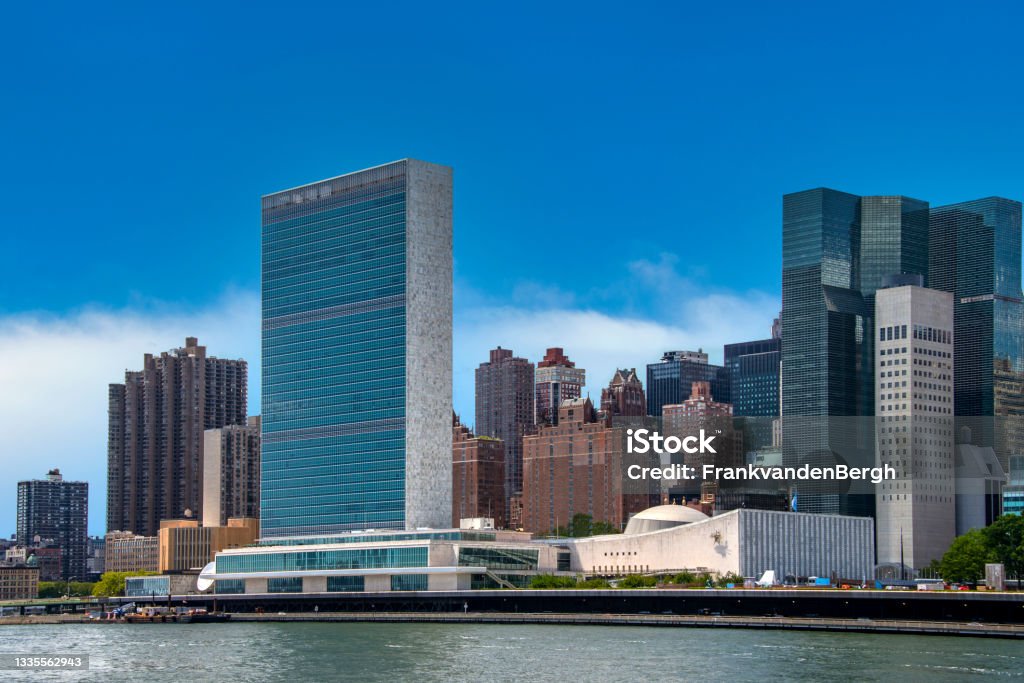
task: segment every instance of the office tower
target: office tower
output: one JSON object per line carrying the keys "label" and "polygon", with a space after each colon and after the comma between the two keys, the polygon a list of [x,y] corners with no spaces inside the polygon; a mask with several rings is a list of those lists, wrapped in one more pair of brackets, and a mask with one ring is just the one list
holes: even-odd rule
{"label": "office tower", "polygon": [[[522,471],[523,437],[534,432],[535,416],[535,377],[533,364],[525,358],[514,357],[512,350],[499,348],[490,351],[489,361],[480,364],[475,373],[475,405],[476,431],[478,435],[501,439],[505,448],[505,495],[507,501],[522,490]],[[506,515],[511,512],[506,508]]]}
{"label": "office tower", "polygon": [[[729,374],[733,413],[738,419],[735,424],[744,431],[745,447],[749,452],[773,447],[776,441],[773,437],[773,429],[780,410],[780,385],[781,339],[776,336],[769,339],[728,344],[724,348],[724,364]],[[773,334],[779,330],[776,323],[773,327]]]}
{"label": "office tower", "polygon": [[1003,489],[1002,514],[1024,515],[1024,455],[1017,454],[1009,456],[1009,464],[1008,483]]}
{"label": "office tower", "polygon": [[554,425],[558,424],[559,408],[563,400],[581,398],[582,388],[585,384],[585,369],[576,368],[560,347],[548,348],[542,360],[538,362],[535,374],[536,392],[536,425]]}
{"label": "office tower", "polygon": [[261,534],[263,538],[329,533],[366,528],[395,529],[448,526],[451,520],[452,310],[452,171],[448,167],[407,159],[268,195],[262,198],[262,256],[263,348]]}
{"label": "office tower", "polygon": [[59,578],[84,580],[88,573],[88,523],[88,483],[78,481],[65,481],[57,468],[48,472],[47,479],[19,481],[17,491],[17,541],[19,545],[26,546],[37,544],[36,539],[53,542],[54,550],[59,549]]}
{"label": "office tower", "polygon": [[647,414],[656,417],[662,416],[662,407],[669,404],[676,405],[681,403],[690,396],[693,382],[703,381],[710,383],[711,392],[718,400],[729,403],[731,394],[728,368],[708,363],[708,355],[701,350],[696,351],[666,351],[660,362],[647,365]]}
{"label": "office tower", "polygon": [[495,528],[502,529],[507,526],[505,486],[505,444],[499,439],[483,436],[475,436],[469,428],[461,424],[458,418],[453,417],[453,430],[452,477],[453,481],[452,502],[452,525],[458,529],[461,519],[480,518],[493,518]]}
{"label": "office tower", "polygon": [[876,486],[876,517],[877,555],[879,564],[904,565],[912,575],[943,555],[955,538],[954,420],[954,339],[953,298],[950,293],[921,287],[921,275],[892,278],[892,287],[875,290],[876,465],[893,467],[897,476]]}
{"label": "office tower", "polygon": [[[820,188],[783,196],[783,299],[781,344],[783,457],[786,466],[832,466],[839,462],[862,467],[874,462],[874,430],[870,418],[874,415],[873,310],[875,293],[885,276],[912,273],[928,276],[926,202],[898,196],[866,197]],[[799,482],[799,510],[805,512],[873,515],[873,492],[866,486],[847,487],[830,481]]]}
{"label": "office tower", "polygon": [[204,527],[224,527],[229,518],[259,518],[259,511],[261,442],[260,437],[260,416],[251,416],[246,425],[230,425],[216,429],[206,430],[204,434],[203,467],[203,494],[202,517]]}
{"label": "office tower", "polygon": [[562,401],[557,424],[540,426],[537,434],[524,438],[524,473],[522,503],[522,526],[526,531],[549,532],[561,527],[568,527],[574,515],[580,513],[590,515],[594,522],[606,522],[621,530],[631,515],[657,504],[657,495],[637,493],[625,482],[625,429],[609,427],[608,421],[599,420],[590,398],[576,398]]}
{"label": "office tower", "polygon": [[776,417],[779,412],[779,391],[781,348],[781,338],[772,338],[755,341],[726,344],[724,348],[724,362],[729,374],[733,414],[737,416],[762,417]]}
{"label": "office tower", "polygon": [[630,369],[617,369],[607,387],[602,389],[600,410],[603,415],[610,418],[619,417],[642,417],[646,415],[646,400],[642,384],[637,375],[635,368]]}
{"label": "office tower", "polygon": [[196,337],[187,337],[183,347],[159,355],[145,354],[142,371],[125,371],[125,383],[109,385],[107,531],[131,531],[142,535],[155,536],[162,519],[180,518],[187,512],[200,515],[203,495],[203,430],[245,423],[247,408],[247,363],[243,360],[230,360],[207,356],[206,347],[199,345]]}
{"label": "office tower", "polygon": [[932,209],[930,223],[931,239],[929,287],[954,293],[954,307],[956,383],[955,392],[955,410],[958,428],[969,427],[976,445],[993,447],[1005,471],[1009,455],[1024,452],[1024,308],[1021,283],[1021,203],[1003,198],[991,197]]}

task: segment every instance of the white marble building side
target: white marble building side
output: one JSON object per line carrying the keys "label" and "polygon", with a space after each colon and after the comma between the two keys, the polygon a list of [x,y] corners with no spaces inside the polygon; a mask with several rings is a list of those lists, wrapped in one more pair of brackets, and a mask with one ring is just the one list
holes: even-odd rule
{"label": "white marble building side", "polygon": [[453,276],[452,240],[452,168],[415,160],[407,160],[406,371],[406,528],[413,529],[423,527],[446,528],[451,526],[452,372],[452,298]]}

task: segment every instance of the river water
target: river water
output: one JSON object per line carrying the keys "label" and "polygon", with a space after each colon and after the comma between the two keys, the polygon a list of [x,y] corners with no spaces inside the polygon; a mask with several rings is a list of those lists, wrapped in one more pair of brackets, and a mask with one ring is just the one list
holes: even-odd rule
{"label": "river water", "polygon": [[296,623],[239,623],[235,624],[0,626],[0,652],[32,655],[89,654],[91,667],[85,671],[36,672],[0,671],[0,680],[137,681],[306,681],[324,680],[445,682],[526,680],[531,682],[624,681],[819,681],[836,680],[961,681],[967,679],[1024,679],[1024,644],[1007,640],[921,636],[875,635],[683,628],[526,625]]}

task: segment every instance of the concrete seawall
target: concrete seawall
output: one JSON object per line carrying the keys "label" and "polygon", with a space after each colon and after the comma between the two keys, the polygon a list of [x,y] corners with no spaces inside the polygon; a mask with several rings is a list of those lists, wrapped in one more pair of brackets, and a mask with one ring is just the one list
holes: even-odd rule
{"label": "concrete seawall", "polygon": [[[299,623],[322,622],[484,624],[531,624],[708,628],[814,631],[833,632],[983,637],[1024,640],[1024,625],[900,620],[846,619],[821,618],[636,614],[492,613],[384,612],[311,612],[286,613],[235,613],[228,623]],[[30,616],[11,616],[0,619],[0,625],[116,624],[121,622],[99,622],[72,615],[34,615]],[[146,627],[178,626],[174,624],[146,624],[137,626]]]}

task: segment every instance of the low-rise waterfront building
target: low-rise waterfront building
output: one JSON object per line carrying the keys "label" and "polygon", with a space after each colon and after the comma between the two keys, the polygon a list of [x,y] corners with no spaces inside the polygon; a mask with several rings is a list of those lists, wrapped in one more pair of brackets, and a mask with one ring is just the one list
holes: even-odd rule
{"label": "low-rise waterfront building", "polygon": [[256,541],[259,530],[258,518],[229,518],[226,526],[199,526],[197,519],[166,520],[162,521],[158,537],[158,571],[174,573],[200,569],[213,560],[216,553],[224,549],[240,547],[252,544]]}
{"label": "low-rise waterfront building", "polygon": [[859,581],[874,579],[874,524],[872,518],[742,509],[733,510],[711,518],[690,506],[664,505],[643,511],[631,519],[624,533],[566,540],[571,556],[571,570],[588,575],[611,576],[639,573],[675,573],[686,571],[759,578],[765,571],[773,570],[777,578],[814,576]]}
{"label": "low-rise waterfront building", "polygon": [[526,587],[536,574],[567,574],[570,569],[569,551],[557,546],[531,542],[529,534],[505,531],[445,530],[390,531],[371,530],[313,537],[267,539],[254,547],[230,549],[216,554],[214,574],[204,572],[203,577],[214,578],[216,592],[253,594],[467,590],[479,588]]}
{"label": "low-rise waterfront building", "polygon": [[154,572],[158,570],[159,560],[159,540],[157,536],[141,536],[128,531],[113,531],[106,534],[105,539],[105,572],[134,572],[145,571]]}
{"label": "low-rise waterfront building", "polygon": [[148,597],[156,601],[169,595],[185,595],[199,592],[197,586],[198,573],[189,573],[187,574],[167,574],[155,576],[149,576],[127,577],[125,581],[125,596],[139,598]]}

